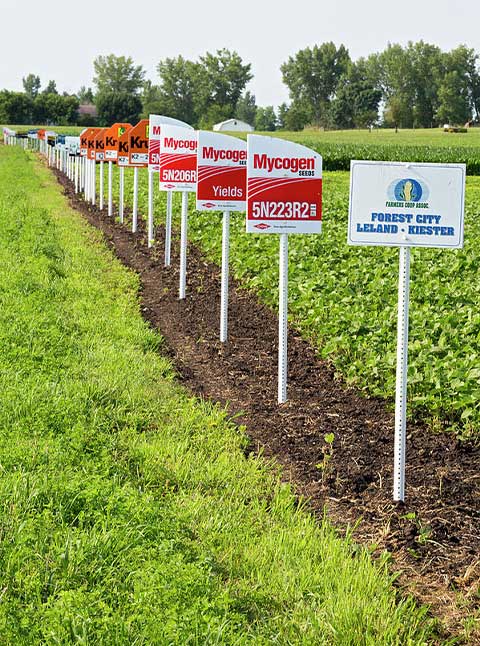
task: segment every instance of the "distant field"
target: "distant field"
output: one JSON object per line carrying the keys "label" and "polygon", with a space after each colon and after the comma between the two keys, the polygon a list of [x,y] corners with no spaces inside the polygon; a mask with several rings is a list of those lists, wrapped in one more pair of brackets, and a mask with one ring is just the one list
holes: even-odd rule
{"label": "distant field", "polygon": [[[453,133],[444,133],[440,127],[432,129],[422,129],[400,130],[396,134],[394,129],[375,129],[371,132],[367,130],[352,130],[326,131],[309,129],[301,132],[284,131],[256,133],[279,137],[307,145],[311,143],[373,145],[429,146],[442,147],[463,147],[480,146],[480,128],[472,128],[465,134]],[[48,128],[60,134],[70,133],[79,134],[84,127],[76,126],[8,125],[7,127],[20,132],[35,128]],[[245,137],[236,133],[229,133]]]}
{"label": "distant field", "polygon": [[[465,163],[468,175],[480,175],[480,128],[472,128],[466,133],[446,133],[440,128],[434,129],[406,130],[397,131],[386,129],[377,129],[371,132],[367,130],[327,131],[308,130],[301,132],[280,131],[273,133],[257,133],[283,138],[300,143],[320,153],[323,158],[323,166],[325,171],[349,171],[351,159],[416,162],[446,163]],[[50,128],[61,134],[79,134],[82,127],[55,127]],[[28,126],[8,126],[19,131],[25,131]],[[247,133],[230,133],[245,139]]]}
{"label": "distant field", "polygon": [[446,133],[440,128],[422,129],[400,130],[396,134],[394,129],[375,129],[371,132],[366,130],[321,131],[313,130],[307,130],[300,132],[289,132],[263,133],[286,138],[304,144],[313,141],[320,143],[337,144],[352,144],[418,146],[440,146],[449,147],[466,146],[480,146],[480,128],[472,128],[466,133]]}
{"label": "distant field", "polygon": [[79,135],[84,128],[83,126],[57,126],[35,125],[16,125],[2,124],[1,127],[7,127],[19,133],[26,132],[31,129],[47,129],[55,132],[59,134]]}

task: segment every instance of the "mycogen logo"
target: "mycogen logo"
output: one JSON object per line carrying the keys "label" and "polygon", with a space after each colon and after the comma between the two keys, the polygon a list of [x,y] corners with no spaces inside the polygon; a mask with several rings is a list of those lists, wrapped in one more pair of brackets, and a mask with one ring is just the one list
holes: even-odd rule
{"label": "mycogen logo", "polygon": [[220,160],[225,160],[232,161],[236,163],[247,160],[247,154],[246,150],[220,150],[211,146],[209,147],[202,147],[202,153],[203,159],[208,160],[212,160],[216,162]]}
{"label": "mycogen logo", "polygon": [[301,170],[315,170],[315,158],[276,157],[268,157],[267,154],[254,154],[253,163],[254,169],[267,170],[271,172],[274,170],[288,170],[295,173]]}
{"label": "mycogen logo", "polygon": [[172,137],[166,137],[163,145],[167,148],[172,148],[176,151],[178,149],[187,149],[193,152],[195,152],[197,148],[197,144],[196,140],[182,140],[184,139],[179,140]]}

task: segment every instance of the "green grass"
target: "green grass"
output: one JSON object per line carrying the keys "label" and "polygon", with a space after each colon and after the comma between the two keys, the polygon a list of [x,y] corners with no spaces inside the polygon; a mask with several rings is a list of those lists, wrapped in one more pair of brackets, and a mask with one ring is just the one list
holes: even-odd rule
{"label": "green grass", "polygon": [[[345,172],[328,173],[324,174],[324,227],[321,236],[290,236],[289,312],[291,321],[305,336],[313,341],[323,357],[331,361],[346,380],[368,393],[392,400],[395,388],[398,250],[389,248],[349,247],[346,242],[349,189],[349,174]],[[478,437],[480,426],[480,395],[478,358],[480,354],[480,315],[478,311],[478,295],[480,291],[479,255],[480,241],[480,177],[467,177],[465,244],[464,250],[417,249],[412,251],[409,365],[409,410],[411,416],[428,420],[436,428],[451,428],[461,437]],[[244,214],[234,214],[232,218],[230,262],[234,273],[249,288],[255,289],[263,301],[276,309],[278,298],[278,240],[276,236],[244,234]],[[189,238],[198,243],[211,259],[219,264],[221,257],[221,215],[194,212],[193,196],[190,198]],[[139,212],[147,213],[147,191],[146,172],[140,172]],[[157,224],[164,224],[165,196],[157,192],[156,199]],[[127,200],[132,203],[132,171],[126,171]],[[174,202],[176,214],[175,226],[179,227],[180,198],[177,194]]]}
{"label": "green grass", "polygon": [[[26,132],[31,129],[46,129],[50,131],[56,132],[58,134],[66,134],[74,136],[79,135],[84,128],[84,126],[56,126],[34,125],[7,125],[6,127],[10,128],[18,133]],[[5,124],[3,124],[0,128],[3,128]]]}
{"label": "green grass", "polygon": [[280,480],[277,470],[260,459],[245,457],[246,438],[216,406],[192,399],[175,382],[171,364],[158,354],[162,341],[139,316],[138,278],[120,265],[106,248],[99,235],[70,210],[54,178],[22,150],[0,147],[0,568],[1,574],[0,635],[2,646],[76,644],[98,646],[172,644],[232,644],[417,645],[429,643],[431,627],[423,610],[396,595],[384,561],[373,565],[367,551],[337,537],[327,521],[316,523]]}

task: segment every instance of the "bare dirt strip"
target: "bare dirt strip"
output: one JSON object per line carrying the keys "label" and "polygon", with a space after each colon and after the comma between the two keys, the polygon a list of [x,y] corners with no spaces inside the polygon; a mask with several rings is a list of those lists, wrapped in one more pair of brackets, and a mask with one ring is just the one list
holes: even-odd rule
{"label": "bare dirt strip", "polygon": [[[392,503],[392,477],[394,424],[392,406],[381,399],[367,398],[336,378],[332,366],[318,358],[314,349],[292,328],[289,332],[289,372],[288,403],[277,405],[277,315],[234,281],[230,281],[229,338],[227,345],[219,343],[220,272],[217,266],[207,261],[193,244],[188,247],[187,300],[178,301],[179,240],[174,234],[171,267],[163,268],[163,227],[157,228],[155,248],[148,250],[143,222],[138,234],[131,234],[128,223],[121,225],[74,194],[71,183],[61,174],[56,174],[73,206],[93,225],[101,230],[120,261],[140,274],[142,314],[161,333],[182,381],[195,395],[224,404],[237,423],[244,425],[251,440],[250,450],[275,458],[282,466],[285,479],[292,482],[297,493],[308,498],[312,512],[321,516],[326,505],[329,516],[341,531],[353,524],[355,541],[369,546],[374,555],[386,550],[392,554],[394,569],[401,572],[398,582],[421,602],[430,603],[432,614],[444,622],[445,637],[459,631],[463,620],[479,613],[480,537],[480,499],[479,446],[466,442],[460,444],[452,434],[435,434],[421,424],[409,424],[407,443],[407,499],[405,505]],[[324,436],[333,433],[333,444],[326,443]]]}

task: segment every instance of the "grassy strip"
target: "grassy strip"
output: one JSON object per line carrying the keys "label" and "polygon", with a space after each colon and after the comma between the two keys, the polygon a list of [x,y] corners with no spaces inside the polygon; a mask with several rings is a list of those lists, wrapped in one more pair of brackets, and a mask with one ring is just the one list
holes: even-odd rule
{"label": "grassy strip", "polygon": [[[372,394],[392,399],[395,389],[398,250],[389,248],[348,247],[346,239],[349,187],[349,173],[335,172],[324,175],[324,228],[321,236],[290,236],[289,310],[291,319],[299,330],[315,342],[323,357],[331,360],[346,380]],[[478,357],[480,353],[480,316],[477,305],[480,288],[480,219],[478,215],[480,195],[480,178],[468,177],[464,250],[417,249],[412,251],[411,315],[409,353],[409,403],[411,414],[428,419],[435,428],[450,428],[461,437],[477,437],[480,426],[480,395]],[[246,286],[256,290],[264,302],[276,308],[278,296],[278,236],[245,234],[244,214],[234,214],[231,220],[231,265],[235,274]],[[201,246],[212,260],[219,263],[221,258],[221,215],[193,212],[194,203],[192,195],[190,204],[189,237]],[[147,187],[146,172],[140,174],[139,212],[147,214]],[[165,195],[156,193],[157,224],[164,224]],[[128,169],[126,178],[127,201],[132,204],[132,172]],[[180,211],[180,197],[177,193],[174,204],[177,217]],[[114,194],[119,195],[117,177]]]}
{"label": "grassy strip", "polygon": [[430,630],[423,609],[416,609],[411,599],[397,600],[384,563],[373,565],[367,552],[337,537],[326,521],[319,525],[297,504],[288,486],[281,484],[274,469],[260,460],[243,456],[247,440],[216,406],[194,400],[174,383],[171,365],[157,353],[161,340],[140,318],[137,299],[138,279],[110,256],[99,236],[65,205],[54,179],[20,150],[0,148],[0,526],[0,566],[1,576],[0,633],[3,644],[105,644],[271,644],[412,645],[427,643]]}

